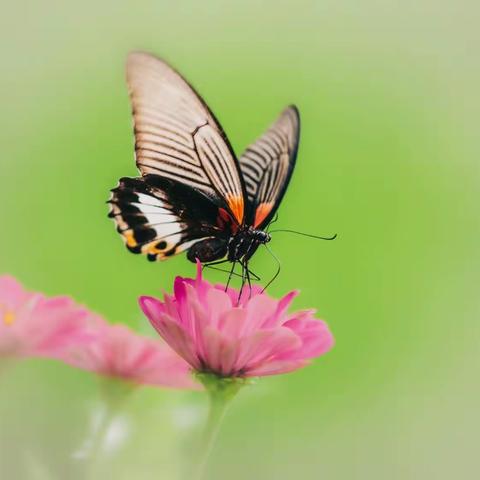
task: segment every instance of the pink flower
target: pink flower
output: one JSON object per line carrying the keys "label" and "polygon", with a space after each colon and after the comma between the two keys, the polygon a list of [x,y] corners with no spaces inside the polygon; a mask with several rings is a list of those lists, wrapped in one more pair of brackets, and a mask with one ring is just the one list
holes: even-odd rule
{"label": "pink flower", "polygon": [[154,327],[164,340],[198,372],[211,372],[223,377],[245,377],[269,375],[289,372],[304,366],[313,358],[325,353],[333,346],[333,338],[325,322],[314,318],[312,309],[288,315],[287,310],[297,292],[291,292],[278,301],[261,292],[260,287],[253,287],[250,295],[248,287],[243,290],[242,298],[238,301],[239,292],[234,289],[224,290],[223,286],[214,286],[202,279],[200,263],[196,279],[175,278],[174,296],[165,294],[163,302],[153,297],[140,297],[140,306]]}
{"label": "pink flower", "polygon": [[66,347],[75,342],[87,340],[86,332],[84,328],[85,322],[93,316],[91,312],[75,303],[72,299],[63,296],[49,298],[42,294],[25,290],[12,276],[0,276],[0,357],[16,357],[43,356],[53,358],[58,358]]}
{"label": "pink flower", "polygon": [[62,359],[70,365],[105,376],[117,378],[139,385],[143,384],[167,387],[197,389],[201,387],[193,379],[190,366],[180,357],[162,342],[138,335],[125,326],[121,325],[112,325],[102,320],[98,320],[91,326],[90,333],[93,337],[91,341],[77,344],[65,351]]}
{"label": "pink flower", "polygon": [[138,335],[122,325],[111,325],[98,315],[77,304],[70,297],[55,297],[49,298],[40,293],[27,291],[13,277],[4,276],[0,278],[0,357],[45,357],[57,359],[70,365],[106,376],[119,378],[135,384],[147,384],[180,388],[200,388],[189,373],[192,367],[162,342]]}

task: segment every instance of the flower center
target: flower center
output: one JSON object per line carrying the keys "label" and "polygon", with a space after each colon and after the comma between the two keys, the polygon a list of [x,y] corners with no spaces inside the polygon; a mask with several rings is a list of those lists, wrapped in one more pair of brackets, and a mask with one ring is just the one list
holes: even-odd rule
{"label": "flower center", "polygon": [[14,311],[10,310],[5,305],[0,303],[0,311],[4,310],[3,311],[3,323],[7,326],[11,326],[15,321],[16,316],[15,315]]}
{"label": "flower center", "polygon": [[10,311],[5,312],[3,316],[3,320],[5,325],[9,326],[13,324],[15,320],[15,316],[14,312],[9,310]]}

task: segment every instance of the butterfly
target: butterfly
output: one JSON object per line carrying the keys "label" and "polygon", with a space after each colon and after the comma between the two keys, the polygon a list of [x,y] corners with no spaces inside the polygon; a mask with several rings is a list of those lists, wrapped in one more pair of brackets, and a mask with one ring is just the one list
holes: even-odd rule
{"label": "butterfly", "polygon": [[242,264],[242,278],[249,274],[248,262],[260,245],[268,243],[271,238],[266,229],[274,216],[290,181],[297,155],[300,125],[299,112],[293,104],[284,109],[272,126],[237,158],[227,137],[215,116],[200,96],[182,76],[164,61],[148,53],[135,51],[128,56],[126,74],[133,115],[136,165],[142,175],[135,178],[123,177],[111,192],[109,217],[113,218],[126,246],[131,252],[146,255],[149,261],[164,260],[185,251],[189,260],[205,263],[228,261]]}

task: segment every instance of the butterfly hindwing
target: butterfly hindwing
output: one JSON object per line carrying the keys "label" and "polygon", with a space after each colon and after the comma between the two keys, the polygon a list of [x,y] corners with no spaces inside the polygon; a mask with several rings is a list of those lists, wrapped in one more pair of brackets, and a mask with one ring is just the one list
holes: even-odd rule
{"label": "butterfly hindwing", "polygon": [[112,195],[109,202],[111,206],[109,216],[115,220],[119,232],[122,236],[128,249],[134,253],[146,254],[149,260],[163,260],[186,250],[200,240],[221,236],[226,231],[224,223],[219,222],[219,208],[207,197],[201,193],[179,182],[154,175],[147,175],[140,178],[122,178],[116,188],[112,190]]}
{"label": "butterfly hindwing", "polygon": [[289,106],[283,111],[275,122],[263,135],[247,148],[239,159],[240,166],[247,193],[247,222],[259,229],[264,228],[272,218],[280,203],[289,183],[296,159],[298,147],[300,124],[299,112],[295,106]]}
{"label": "butterfly hindwing", "polygon": [[147,53],[135,52],[129,55],[127,63],[127,81],[132,105],[134,125],[136,164],[143,175],[153,174],[179,181],[211,198],[216,204],[223,203],[238,225],[242,224],[244,213],[244,188],[237,160],[225,134],[212,113],[200,97],[181,75],[163,61]]}

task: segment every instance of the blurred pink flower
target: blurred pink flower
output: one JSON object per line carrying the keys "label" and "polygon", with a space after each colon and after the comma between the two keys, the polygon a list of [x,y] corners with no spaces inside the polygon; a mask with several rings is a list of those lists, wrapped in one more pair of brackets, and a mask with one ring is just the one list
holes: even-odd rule
{"label": "blurred pink flower", "polygon": [[309,360],[325,353],[333,346],[334,340],[325,322],[314,318],[314,311],[308,310],[288,315],[287,310],[297,292],[291,292],[278,301],[263,293],[259,287],[253,287],[251,293],[247,287],[238,302],[239,291],[232,289],[224,290],[224,286],[214,286],[202,279],[200,263],[198,269],[196,280],[176,277],[173,296],[165,294],[163,302],[155,298],[145,296],[140,298],[140,306],[154,327],[164,340],[198,372],[211,372],[223,377],[250,377],[285,373],[305,366]]}
{"label": "blurred pink flower", "polygon": [[136,334],[124,325],[112,325],[102,320],[97,320],[91,327],[92,340],[73,346],[65,351],[62,359],[70,365],[105,376],[117,378],[139,385],[143,384],[166,387],[195,389],[199,389],[200,385],[194,381],[189,364],[162,342]]}
{"label": "blurred pink flower", "polygon": [[91,312],[75,303],[72,299],[62,296],[49,298],[40,293],[27,291],[11,276],[0,276],[0,357],[16,357],[43,356],[53,358],[59,358],[66,347],[75,342],[88,341],[88,335],[84,328],[85,322],[95,316]]}
{"label": "blurred pink flower", "polygon": [[70,365],[105,376],[114,377],[137,384],[146,384],[179,388],[199,388],[198,384],[194,381],[190,372],[192,367],[162,342],[138,335],[123,325],[111,325],[98,315],[79,305],[68,297],[47,297],[40,293],[27,291],[11,276],[0,276],[0,357],[46,357],[60,360]]}

